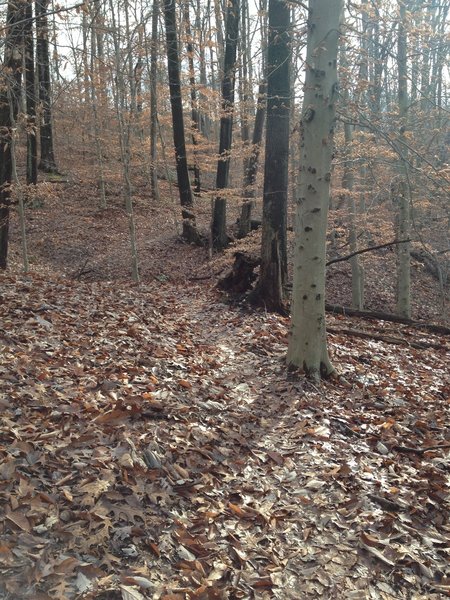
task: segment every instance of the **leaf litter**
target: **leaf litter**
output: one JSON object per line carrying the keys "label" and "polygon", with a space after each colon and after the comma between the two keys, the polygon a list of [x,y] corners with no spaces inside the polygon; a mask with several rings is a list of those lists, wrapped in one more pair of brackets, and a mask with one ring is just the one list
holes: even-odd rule
{"label": "leaf litter", "polygon": [[[134,286],[107,282],[87,284],[38,275],[1,274],[2,321],[0,459],[0,595],[6,599],[133,600],[315,598],[352,599],[444,598],[450,595],[449,550],[449,395],[448,340],[427,334],[426,339],[438,347],[421,349],[335,333],[329,335],[331,351],[344,379],[318,386],[287,374],[284,363],[289,322],[283,317],[231,307],[212,289],[195,285],[188,289],[163,283]],[[424,333],[403,327],[396,328],[410,340],[424,340]],[[345,327],[350,321],[345,317],[329,317],[330,326]]]}

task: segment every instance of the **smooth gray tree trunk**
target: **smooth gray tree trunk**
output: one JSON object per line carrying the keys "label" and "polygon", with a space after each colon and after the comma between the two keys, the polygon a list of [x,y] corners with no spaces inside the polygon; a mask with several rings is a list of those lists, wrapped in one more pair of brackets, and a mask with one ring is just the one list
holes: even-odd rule
{"label": "smooth gray tree trunk", "polygon": [[315,379],[332,375],[335,370],[329,358],[326,337],[325,309],[326,237],[333,144],[337,91],[337,58],[341,12],[343,8],[343,0],[309,0],[309,8],[306,71],[302,117],[302,150],[299,189],[300,197],[296,199],[295,249],[292,304],[292,318],[287,360],[289,367],[298,369]]}

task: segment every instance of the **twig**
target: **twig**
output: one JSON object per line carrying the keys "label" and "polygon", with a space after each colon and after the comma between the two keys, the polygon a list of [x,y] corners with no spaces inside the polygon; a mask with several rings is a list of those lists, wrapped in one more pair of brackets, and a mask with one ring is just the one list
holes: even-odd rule
{"label": "twig", "polygon": [[86,259],[81,267],[76,271],[74,273],[72,277],[75,279],[79,280],[82,276],[93,271],[93,269],[92,268],[86,269],[87,264],[89,259]]}
{"label": "twig", "polygon": [[369,499],[378,504],[383,508],[389,511],[396,512],[400,512],[404,511],[406,507],[403,506],[396,502],[394,502],[383,497],[373,494],[368,494]]}
{"label": "twig", "polygon": [[355,436],[360,437],[360,434],[352,429],[345,421],[345,420],[340,417],[330,415],[329,418],[337,423],[343,433],[349,436]]}
{"label": "twig", "polygon": [[444,445],[430,446],[419,448],[409,447],[397,445],[392,447],[392,449],[398,452],[409,453],[422,454],[429,451],[433,451],[443,449],[450,449],[450,444],[442,444]]}

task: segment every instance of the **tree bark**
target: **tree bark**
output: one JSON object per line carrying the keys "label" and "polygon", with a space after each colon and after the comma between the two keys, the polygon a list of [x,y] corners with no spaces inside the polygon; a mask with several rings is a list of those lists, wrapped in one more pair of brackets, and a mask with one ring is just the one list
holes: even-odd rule
{"label": "tree bark", "polygon": [[[358,241],[356,221],[356,208],[354,184],[355,177],[352,164],[353,144],[353,125],[347,120],[344,124],[344,137],[345,141],[342,186],[346,193],[347,199],[349,222],[348,226],[349,232],[349,245],[352,255],[350,259],[352,278],[352,307],[358,309],[363,309],[363,283],[362,268],[359,261],[358,248]],[[349,82],[345,81],[342,96],[344,106],[350,106]],[[341,65],[345,71],[348,67],[345,46],[341,45]]]}
{"label": "tree bark", "polygon": [[284,299],[284,288],[287,277],[287,203],[289,179],[290,95],[290,64],[291,58],[290,35],[290,8],[286,0],[269,0],[269,19],[267,69],[267,111],[262,233],[260,276],[252,298],[270,310],[285,312]]}
{"label": "tree bark", "polygon": [[50,66],[48,32],[48,25],[47,10],[49,0],[36,0],[35,4],[36,22],[36,48],[37,70],[39,86],[39,97],[41,114],[40,133],[40,157],[39,168],[45,172],[52,173],[58,173],[54,153],[51,100],[51,89]]}
{"label": "tree bark", "polygon": [[196,228],[195,217],[193,210],[193,199],[189,176],[186,152],[183,110],[182,104],[179,57],[176,23],[176,13],[175,0],[164,0],[164,14],[165,18],[168,70],[173,131],[178,186],[180,201],[182,207],[183,229],[183,238],[190,243],[199,243],[200,239]]}
{"label": "tree bark", "polygon": [[191,108],[191,129],[192,141],[194,148],[194,190],[196,194],[200,194],[201,188],[200,171],[197,148],[198,142],[198,138],[200,131],[200,122],[197,98],[197,94],[195,78],[194,59],[194,47],[192,41],[192,35],[190,21],[189,4],[188,0],[184,0],[184,21],[186,32],[186,47],[188,59]]}
{"label": "tree bark", "polygon": [[152,198],[158,203],[160,199],[158,181],[157,176],[157,142],[158,132],[157,127],[158,123],[157,92],[157,72],[158,50],[158,30],[159,0],[153,0],[152,13],[152,30],[151,39],[150,62],[150,84],[151,88],[150,107],[150,183]]}
{"label": "tree bark", "polygon": [[[114,0],[110,0],[110,6],[112,22],[112,36],[115,54],[115,78],[116,85],[112,86],[118,125],[120,155],[122,166],[125,197],[125,208],[128,220],[130,239],[131,261],[132,278],[137,284],[140,279],[136,232],[133,205],[131,176],[130,175],[130,163],[131,149],[130,145],[132,112],[127,113],[122,108],[125,104],[126,91],[124,78],[119,75],[122,67],[119,36],[120,28],[118,18],[116,23]],[[129,118],[125,121],[126,114]]]}
{"label": "tree bark", "polygon": [[36,107],[35,73],[34,54],[33,25],[33,0],[27,0],[25,15],[24,31],[25,59],[25,80],[26,100],[27,122],[27,165],[26,176],[27,184],[37,184],[37,152]]}
{"label": "tree bark", "polygon": [[240,27],[239,49],[240,53],[239,70],[239,109],[240,119],[241,139],[243,146],[243,156],[244,154],[243,166],[244,174],[248,166],[249,157],[250,135],[249,119],[251,108],[253,103],[251,81],[249,78],[249,66],[251,63],[249,51],[248,18],[248,0],[243,0],[242,5]]}
{"label": "tree bark", "polygon": [[98,90],[101,79],[99,67],[99,54],[97,28],[97,16],[95,13],[90,17],[92,18],[91,37],[91,60],[90,67],[88,74],[90,89],[90,100],[93,117],[93,132],[95,143],[96,154],[98,169],[98,183],[100,195],[100,201],[99,205],[102,210],[106,209],[106,193],[104,171],[104,166],[103,151],[100,137],[102,128],[99,116],[98,100],[99,96]]}
{"label": "tree bark", "polygon": [[23,56],[22,44],[26,4],[26,0],[10,0],[8,4],[6,22],[3,41],[5,46],[3,68],[0,74],[0,269],[6,269],[8,253],[10,204],[11,198],[11,186],[13,171],[12,138],[14,134],[13,125],[17,119],[21,86],[21,76]]}
{"label": "tree bark", "polygon": [[218,192],[214,202],[212,225],[212,244],[215,249],[220,250],[227,246],[228,242],[226,231],[226,197],[219,192],[228,187],[229,179],[230,155],[232,143],[232,139],[234,104],[235,73],[239,20],[240,0],[230,0],[228,7],[226,27],[226,44],[224,64],[224,74],[222,82],[222,113],[220,127],[219,157],[216,178],[216,188]]}
{"label": "tree bark", "polygon": [[243,196],[244,200],[242,205],[241,214],[239,225],[239,237],[244,237],[250,232],[251,226],[251,216],[253,205],[253,199],[255,196],[255,186],[260,152],[265,120],[266,108],[266,82],[262,81],[259,86],[256,112],[252,139],[251,144],[251,152],[245,167],[243,186]]}
{"label": "tree bark", "polygon": [[[400,133],[400,139],[406,141],[405,135],[407,126],[408,106],[407,40],[406,33],[406,9],[404,1],[400,0],[399,4],[400,16],[398,34],[398,54],[397,58],[398,72],[398,101]],[[410,243],[398,245],[397,262],[397,313],[404,318],[411,318],[410,283]],[[397,223],[397,238],[406,239],[410,237],[410,213],[407,164],[405,147],[403,143],[400,148],[400,175],[401,179],[398,183],[396,192],[398,208]]]}
{"label": "tree bark", "polygon": [[326,234],[331,172],[331,165],[337,91],[337,58],[340,18],[344,0],[309,0],[308,35],[305,86],[302,116],[302,152],[299,190],[300,196],[297,201],[291,331],[287,359],[288,365],[301,371],[315,379],[331,375],[335,370],[329,358],[326,338],[325,307]]}

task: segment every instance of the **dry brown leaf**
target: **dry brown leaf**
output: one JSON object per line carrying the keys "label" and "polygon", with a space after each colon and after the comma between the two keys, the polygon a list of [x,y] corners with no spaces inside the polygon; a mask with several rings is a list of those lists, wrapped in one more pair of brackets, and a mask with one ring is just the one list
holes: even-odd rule
{"label": "dry brown leaf", "polygon": [[120,585],[119,587],[121,591],[122,597],[123,600],[145,600],[145,598],[139,591],[134,588],[130,587],[131,586]]}
{"label": "dry brown leaf", "polygon": [[24,514],[19,511],[8,511],[6,514],[6,518],[13,522],[17,526],[24,531],[29,532],[31,531],[31,525],[28,519]]}

